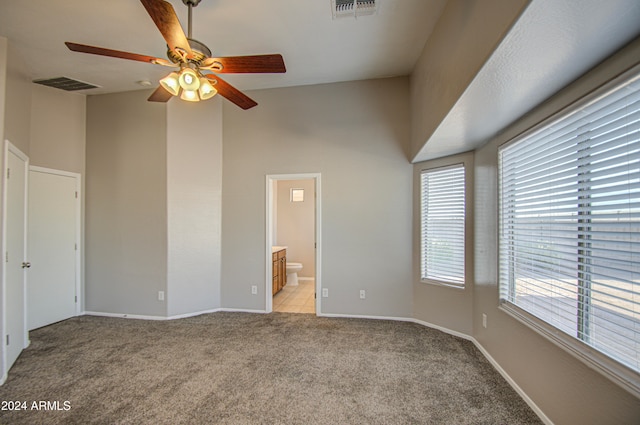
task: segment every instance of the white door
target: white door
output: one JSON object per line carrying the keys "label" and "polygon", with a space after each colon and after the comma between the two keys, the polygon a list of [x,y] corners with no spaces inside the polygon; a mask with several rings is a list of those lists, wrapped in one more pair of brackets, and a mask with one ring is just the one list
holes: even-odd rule
{"label": "white door", "polygon": [[4,285],[5,289],[4,308],[5,313],[4,320],[5,325],[4,329],[5,333],[3,343],[6,347],[5,365],[4,372],[8,371],[24,348],[28,345],[28,341],[26,325],[26,272],[28,264],[26,257],[26,219],[27,181],[28,157],[8,142],[5,142],[5,149],[6,164],[5,169],[5,245],[5,274]]}
{"label": "white door", "polygon": [[31,167],[29,172],[28,219],[28,258],[32,265],[29,271],[29,283],[27,293],[28,329],[31,330],[72,317],[76,315],[77,289],[77,232],[79,225],[77,192],[79,184],[79,175],[36,167]]}

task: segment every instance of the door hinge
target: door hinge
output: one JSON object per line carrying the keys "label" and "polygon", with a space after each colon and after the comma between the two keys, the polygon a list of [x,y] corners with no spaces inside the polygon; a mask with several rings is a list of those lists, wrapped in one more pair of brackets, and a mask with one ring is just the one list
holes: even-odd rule
{"label": "door hinge", "polygon": [[6,344],[7,346],[10,345],[10,336],[8,333],[6,336]]}
{"label": "door hinge", "polygon": [[74,250],[76,250],[77,252],[78,248],[77,244],[78,243],[74,244]]}
{"label": "door hinge", "polygon": [[76,200],[78,197],[78,193],[79,192],[75,191],[75,196]]}
{"label": "door hinge", "polygon": [[6,251],[5,258],[5,262],[7,262],[8,264],[9,260],[8,251]]}
{"label": "door hinge", "polygon": [[77,303],[78,301],[77,295],[75,296],[74,297],[74,302]]}
{"label": "door hinge", "polygon": [[6,176],[8,180],[10,177],[10,168],[7,168],[7,176]]}

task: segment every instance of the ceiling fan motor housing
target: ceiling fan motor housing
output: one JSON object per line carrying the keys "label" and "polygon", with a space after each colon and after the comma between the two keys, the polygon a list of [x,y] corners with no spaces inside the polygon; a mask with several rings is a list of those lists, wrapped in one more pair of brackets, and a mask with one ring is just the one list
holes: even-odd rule
{"label": "ceiling fan motor housing", "polygon": [[186,56],[181,55],[182,52],[173,51],[169,48],[167,52],[167,57],[174,63],[178,64],[182,63],[186,61],[198,65],[200,65],[204,59],[211,57],[211,52],[209,48],[204,44],[194,39],[189,38],[188,41],[193,54],[192,57],[187,59]]}

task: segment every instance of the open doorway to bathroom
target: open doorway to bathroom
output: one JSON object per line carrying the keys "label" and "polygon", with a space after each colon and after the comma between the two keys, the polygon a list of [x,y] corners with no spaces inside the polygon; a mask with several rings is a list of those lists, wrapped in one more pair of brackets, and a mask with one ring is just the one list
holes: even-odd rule
{"label": "open doorway to bathroom", "polygon": [[265,279],[267,312],[275,311],[296,313],[321,314],[321,298],[315,295],[321,293],[320,265],[321,261],[320,237],[321,233],[320,206],[320,173],[311,174],[266,175],[266,209],[267,229],[265,253],[267,269]]}

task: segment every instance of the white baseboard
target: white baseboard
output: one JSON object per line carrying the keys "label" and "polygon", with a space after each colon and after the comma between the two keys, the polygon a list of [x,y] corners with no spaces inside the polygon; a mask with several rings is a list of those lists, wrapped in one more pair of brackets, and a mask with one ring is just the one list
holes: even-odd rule
{"label": "white baseboard", "polygon": [[379,320],[385,320],[396,321],[409,322],[413,320],[411,319],[402,317],[388,316],[363,315],[344,314],[326,313],[318,313],[317,316],[319,317],[342,318],[366,319]]}
{"label": "white baseboard", "polygon": [[88,311],[84,311],[83,315],[104,317],[121,318],[143,320],[153,320],[158,321],[167,320],[167,316],[161,316],[139,315],[135,314],[113,313],[102,312]]}
{"label": "white baseboard", "polygon": [[143,320],[150,320],[161,321],[181,319],[207,314],[219,312],[234,312],[257,313],[266,313],[266,310],[243,309],[227,308],[217,308],[215,309],[205,310],[170,316],[162,316],[140,315],[136,314],[114,313],[87,311],[83,312],[82,315],[119,318]]}
{"label": "white baseboard", "polygon": [[315,281],[315,278],[311,277],[304,277],[298,276],[298,281]]}
{"label": "white baseboard", "polygon": [[267,314],[266,310],[243,309],[232,308],[221,308],[217,311],[226,312],[242,312],[258,314]]}
{"label": "white baseboard", "polygon": [[474,338],[466,334],[456,331],[445,328],[438,325],[432,324],[432,323],[417,319],[408,319],[408,321],[427,327],[438,330],[447,334],[461,338],[475,343]]}
{"label": "white baseboard", "polygon": [[217,309],[205,310],[191,313],[187,313],[179,315],[170,316],[165,319],[167,320],[171,320],[187,318],[201,315],[219,312],[239,312],[252,313],[257,314],[266,313],[266,311],[264,310],[240,309],[226,308],[215,308]]}
{"label": "white baseboard", "polygon": [[217,308],[215,309],[205,310],[194,312],[187,313],[176,315],[166,317],[166,320],[173,320],[187,318],[201,315],[206,314],[213,313],[221,311],[221,309]]}

